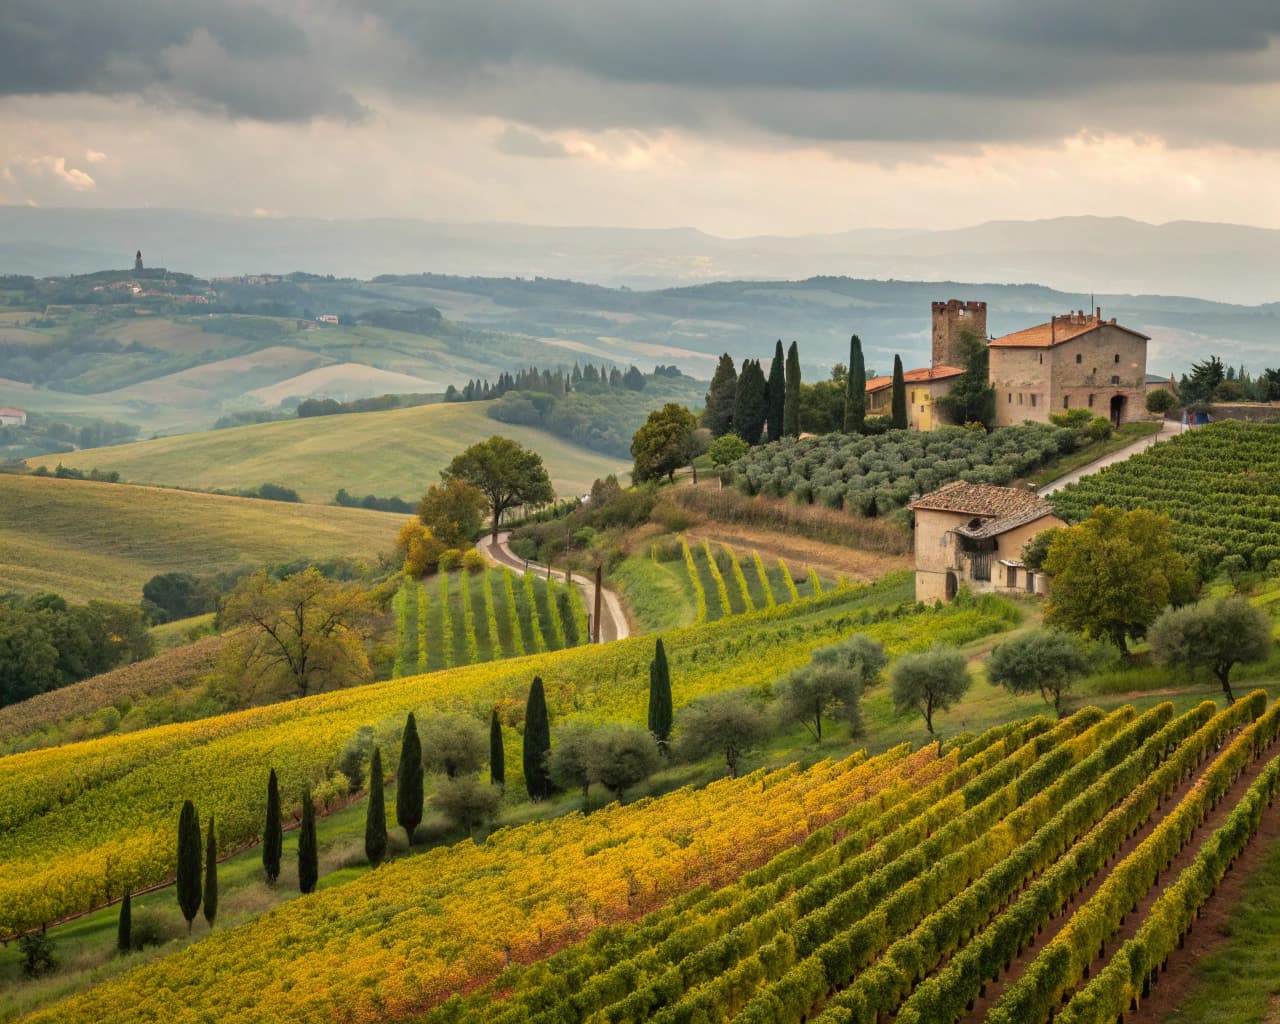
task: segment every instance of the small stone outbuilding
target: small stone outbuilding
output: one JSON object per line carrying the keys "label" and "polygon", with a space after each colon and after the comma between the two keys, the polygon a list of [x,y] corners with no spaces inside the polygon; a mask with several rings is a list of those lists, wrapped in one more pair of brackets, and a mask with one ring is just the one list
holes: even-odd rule
{"label": "small stone outbuilding", "polygon": [[918,499],[910,505],[915,515],[916,599],[929,603],[953,600],[961,584],[976,592],[1046,594],[1047,578],[1026,568],[1021,557],[1025,545],[1042,530],[1067,525],[1054,514],[1053,505],[1029,490],[956,481]]}

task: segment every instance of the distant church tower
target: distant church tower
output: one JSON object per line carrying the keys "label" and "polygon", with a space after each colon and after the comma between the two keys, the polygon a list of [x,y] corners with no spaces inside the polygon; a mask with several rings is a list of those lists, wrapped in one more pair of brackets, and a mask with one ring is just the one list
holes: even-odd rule
{"label": "distant church tower", "polygon": [[965,331],[971,331],[983,339],[987,339],[987,304],[983,301],[964,301],[953,299],[944,302],[932,302],[932,367],[946,366],[963,368],[963,359],[959,349],[960,334]]}
{"label": "distant church tower", "polygon": [[138,250],[135,257],[134,270],[137,271],[141,271],[144,269],[143,265],[142,254],[140,250]]}

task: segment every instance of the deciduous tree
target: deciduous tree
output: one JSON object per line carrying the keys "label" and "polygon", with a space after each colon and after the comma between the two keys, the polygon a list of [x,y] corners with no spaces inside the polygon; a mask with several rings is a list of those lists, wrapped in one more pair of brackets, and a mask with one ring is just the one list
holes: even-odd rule
{"label": "deciduous tree", "polygon": [[843,427],[844,433],[863,433],[866,414],[865,362],[859,335],[853,334],[850,343],[850,353]]}
{"label": "deciduous tree", "polygon": [[989,681],[1016,694],[1039,692],[1043,699],[1053,705],[1056,714],[1063,715],[1063,698],[1070,691],[1072,684],[1090,671],[1093,661],[1088,650],[1077,635],[1054,629],[1038,629],[1015,637],[996,646],[985,664]]}
{"label": "deciduous tree", "polygon": [[180,813],[177,841],[177,867],[175,891],[180,908],[188,926],[189,935],[195,917],[199,910],[202,896],[201,831],[197,813],[191,800],[185,800]]}
{"label": "deciduous tree", "polygon": [[660,757],[655,738],[650,732],[635,726],[612,723],[597,727],[592,734],[586,752],[588,773],[591,781],[603,786],[621,802],[627,789],[649,778],[659,767]]}
{"label": "deciduous tree", "polygon": [[1220,683],[1228,702],[1235,701],[1230,685],[1230,674],[1234,665],[1261,662],[1269,656],[1272,648],[1272,621],[1268,614],[1239,595],[1230,595],[1214,600],[1165,610],[1151,625],[1148,636],[1151,651],[1159,662],[1174,667],[1204,666],[1212,671]]}
{"label": "deciduous tree", "polygon": [[460,477],[453,477],[440,484],[432,484],[419,503],[417,511],[418,518],[434,538],[438,539],[446,548],[465,547],[470,545],[483,528],[485,514],[489,506],[485,494],[478,488]]}
{"label": "deciduous tree", "polygon": [[219,663],[223,674],[251,690],[262,688],[304,697],[311,693],[370,681],[372,674],[363,644],[374,612],[368,594],[360,585],[326,580],[314,566],[275,582],[262,571],[241,581],[229,597],[222,614],[225,627],[235,630]]}
{"label": "deciduous tree", "polygon": [[409,847],[413,845],[415,830],[422,821],[424,802],[424,769],[421,743],[414,714],[410,711],[404,727],[397,776],[397,800],[396,805],[397,823],[405,830]]}
{"label": "deciduous tree", "polygon": [[487,499],[491,514],[491,536],[496,539],[502,515],[507,509],[520,505],[542,505],[554,501],[554,491],[540,455],[509,439],[494,435],[485,441],[476,443],[454,458],[441,475],[443,480],[460,479],[480,490]]}
{"label": "deciduous tree", "polygon": [[634,463],[632,475],[635,482],[640,483],[666,476],[673,481],[675,471],[690,463],[693,435],[698,421],[690,411],[677,403],[666,403],[662,409],[650,412],[645,423],[635,432],[631,446]]}
{"label": "deciduous tree", "polygon": [[425,719],[420,731],[422,741],[423,763],[428,770],[445,774],[449,779],[477,772],[485,762],[486,738],[482,724],[468,715],[451,714],[431,716]]}
{"label": "deciduous tree", "polygon": [[891,674],[891,693],[896,712],[901,715],[913,710],[921,713],[930,734],[934,733],[933,718],[937,711],[949,709],[962,698],[972,683],[963,654],[954,647],[938,645],[928,651],[901,655]]}
{"label": "deciduous tree", "polygon": [[750,449],[749,445],[734,433],[726,433],[712,442],[707,451],[714,466],[721,467],[736,461],[748,453]]}
{"label": "deciduous tree", "polygon": [[501,801],[501,793],[491,786],[484,786],[474,774],[442,779],[435,787],[431,797],[432,806],[449,820],[466,831],[473,838],[475,830],[495,816]]}
{"label": "deciduous tree", "polygon": [[1126,654],[1128,638],[1140,638],[1166,606],[1183,604],[1194,595],[1195,580],[1184,558],[1173,546],[1171,523],[1167,517],[1141,508],[1129,512],[1098,505],[1090,517],[1077,525],[1057,530],[1042,563],[1054,582],[1045,608],[1045,624],[1108,639]]}
{"label": "deciduous tree", "polygon": [[590,769],[589,752],[594,727],[584,722],[571,722],[558,732],[554,744],[545,759],[546,770],[553,782],[562,790],[581,789],[585,809],[588,803],[590,785],[593,780]]}

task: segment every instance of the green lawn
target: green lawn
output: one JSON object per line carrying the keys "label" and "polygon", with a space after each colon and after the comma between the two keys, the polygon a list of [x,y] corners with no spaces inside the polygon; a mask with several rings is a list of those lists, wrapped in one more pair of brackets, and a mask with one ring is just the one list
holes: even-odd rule
{"label": "green lawn", "polygon": [[53,591],[76,603],[96,598],[131,603],[140,601],[142,585],[155,574],[173,571],[207,574],[243,566],[255,567],[307,557],[320,560],[345,557],[373,562],[379,552],[390,551],[404,516],[362,510],[253,500],[153,488],[0,474],[0,589],[22,592]]}
{"label": "green lawn", "polygon": [[572,497],[586,493],[595,479],[630,471],[627,462],[583,449],[536,428],[503,424],[485,415],[486,402],[431,405],[383,412],[305,418],[169,437],[28,460],[30,464],[116,471],[128,482],[197,488],[205,490],[247,488],[270,482],[294,488],[306,502],[329,503],[341,487],[357,498],[368,494],[417,500],[453,457],[470,445],[498,433],[540,453],[559,496]]}

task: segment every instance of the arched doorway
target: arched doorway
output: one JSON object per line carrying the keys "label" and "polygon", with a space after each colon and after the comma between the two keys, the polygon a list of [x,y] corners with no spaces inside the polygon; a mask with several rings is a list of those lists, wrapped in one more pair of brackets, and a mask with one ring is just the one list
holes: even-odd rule
{"label": "arched doorway", "polygon": [[1110,419],[1113,427],[1118,428],[1122,421],[1126,400],[1125,395],[1114,395],[1110,401]]}
{"label": "arched doorway", "polygon": [[947,571],[945,579],[945,593],[946,601],[950,602],[954,600],[958,591],[958,580],[956,574],[952,571]]}

